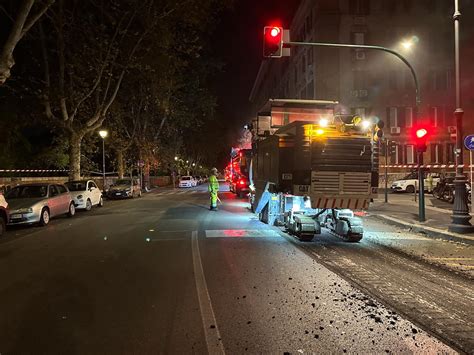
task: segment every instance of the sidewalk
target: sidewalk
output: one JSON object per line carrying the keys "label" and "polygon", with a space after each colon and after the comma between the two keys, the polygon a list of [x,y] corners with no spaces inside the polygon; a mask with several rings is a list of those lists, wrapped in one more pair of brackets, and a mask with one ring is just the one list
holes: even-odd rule
{"label": "sidewalk", "polygon": [[[368,211],[369,216],[382,220],[387,223],[408,229],[414,232],[418,232],[430,237],[437,238],[474,245],[474,233],[466,235],[455,233],[448,231],[448,226],[451,222],[451,211],[452,205],[446,204],[446,208],[437,207],[433,206],[433,203],[429,197],[426,200],[425,208],[426,222],[418,222],[418,202],[413,201],[413,196],[406,195],[390,194],[388,203],[384,203],[384,197],[382,193],[371,205]],[[474,223],[474,219],[470,222]]]}

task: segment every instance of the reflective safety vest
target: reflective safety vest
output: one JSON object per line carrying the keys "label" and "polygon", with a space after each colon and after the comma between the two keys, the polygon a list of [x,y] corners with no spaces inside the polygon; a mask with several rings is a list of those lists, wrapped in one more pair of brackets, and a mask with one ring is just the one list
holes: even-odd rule
{"label": "reflective safety vest", "polygon": [[210,192],[217,192],[219,189],[219,183],[216,176],[215,175],[211,175],[209,179],[209,184],[208,188]]}

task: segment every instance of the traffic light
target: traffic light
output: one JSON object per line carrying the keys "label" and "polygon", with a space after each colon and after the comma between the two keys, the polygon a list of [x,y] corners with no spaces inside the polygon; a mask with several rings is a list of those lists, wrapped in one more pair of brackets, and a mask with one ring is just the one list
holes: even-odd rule
{"label": "traffic light", "polygon": [[426,152],[427,146],[427,141],[429,134],[429,132],[427,128],[423,127],[420,127],[415,130],[415,140],[416,148],[418,152]]}
{"label": "traffic light", "polygon": [[283,41],[283,28],[275,26],[265,26],[264,29],[264,33],[263,56],[266,58],[278,58],[282,57]]}

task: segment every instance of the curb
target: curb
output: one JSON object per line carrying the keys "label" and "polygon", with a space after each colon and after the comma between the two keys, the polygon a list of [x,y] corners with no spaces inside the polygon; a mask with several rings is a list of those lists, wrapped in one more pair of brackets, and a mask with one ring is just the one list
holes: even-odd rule
{"label": "curb", "polygon": [[370,216],[373,217],[393,225],[404,228],[409,228],[413,231],[417,233],[422,233],[428,237],[435,238],[439,238],[447,241],[451,241],[465,244],[474,245],[474,236],[467,236],[438,229],[413,223],[406,222],[381,214]]}

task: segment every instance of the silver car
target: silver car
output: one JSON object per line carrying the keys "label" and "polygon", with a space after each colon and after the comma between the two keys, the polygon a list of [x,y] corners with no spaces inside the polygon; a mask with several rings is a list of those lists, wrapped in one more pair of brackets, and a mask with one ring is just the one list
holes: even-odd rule
{"label": "silver car", "polygon": [[74,216],[75,212],[75,205],[70,193],[66,187],[62,184],[40,183],[20,185],[10,190],[5,197],[9,204],[10,214],[9,225],[29,224],[38,223],[43,226],[47,225],[52,217],[66,214],[70,217]]}

